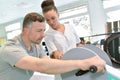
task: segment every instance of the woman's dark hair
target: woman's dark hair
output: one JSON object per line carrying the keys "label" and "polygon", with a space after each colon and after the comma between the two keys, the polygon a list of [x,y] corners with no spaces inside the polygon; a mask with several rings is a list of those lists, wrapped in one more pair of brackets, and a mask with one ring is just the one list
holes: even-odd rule
{"label": "woman's dark hair", "polygon": [[53,0],[44,0],[41,5],[42,10],[43,14],[53,9],[53,11],[54,9],[57,13],[58,11],[55,5]]}
{"label": "woman's dark hair", "polygon": [[45,20],[43,16],[37,13],[33,12],[32,13],[28,13],[25,17],[23,21],[23,29],[24,27],[28,27],[28,25],[29,25],[33,22],[39,21],[40,22],[45,22]]}

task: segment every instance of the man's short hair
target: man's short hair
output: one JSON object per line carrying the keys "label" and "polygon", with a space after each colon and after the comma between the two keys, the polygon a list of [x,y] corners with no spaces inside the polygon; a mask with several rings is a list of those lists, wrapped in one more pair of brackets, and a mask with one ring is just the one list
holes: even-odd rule
{"label": "man's short hair", "polygon": [[28,27],[28,25],[29,25],[33,22],[39,21],[40,22],[45,22],[45,18],[41,15],[37,13],[33,12],[32,13],[28,13],[24,18],[23,23],[23,29],[24,27]]}

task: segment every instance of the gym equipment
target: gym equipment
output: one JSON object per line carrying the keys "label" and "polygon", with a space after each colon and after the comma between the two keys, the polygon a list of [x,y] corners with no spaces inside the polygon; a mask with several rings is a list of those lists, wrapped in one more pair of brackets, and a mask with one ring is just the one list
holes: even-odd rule
{"label": "gym equipment", "polygon": [[[101,58],[105,60],[107,64],[105,68],[105,72],[103,73],[93,73],[89,71],[88,71],[79,72],[81,71],[82,70],[76,70],[61,74],[62,80],[120,80],[120,78],[119,78],[117,74],[117,76],[113,74],[109,71],[110,69],[111,67],[112,69],[112,63],[109,57],[104,51],[97,47],[93,45],[89,44],[90,45],[86,45],[82,47],[74,48],[68,51],[63,55],[62,59],[65,60],[73,60],[84,59],[92,57],[96,55],[100,56]],[[79,73],[80,72],[81,73],[79,74],[77,76],[77,73]],[[115,77],[112,77],[113,76]]]}

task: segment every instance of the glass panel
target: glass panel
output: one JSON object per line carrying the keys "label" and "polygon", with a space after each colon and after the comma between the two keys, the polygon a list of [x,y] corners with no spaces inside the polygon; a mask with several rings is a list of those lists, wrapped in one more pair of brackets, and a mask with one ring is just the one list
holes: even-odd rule
{"label": "glass panel", "polygon": [[15,30],[8,33],[7,34],[7,39],[11,39],[20,34],[21,32],[20,28],[19,30]]}
{"label": "glass panel", "polygon": [[20,29],[20,23],[14,23],[16,24],[12,24],[5,27],[6,32],[8,31],[17,30],[15,29]]}

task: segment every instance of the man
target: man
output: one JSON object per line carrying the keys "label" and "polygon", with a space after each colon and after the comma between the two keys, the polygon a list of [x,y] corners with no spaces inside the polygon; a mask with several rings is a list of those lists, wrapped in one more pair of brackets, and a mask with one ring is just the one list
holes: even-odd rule
{"label": "man", "polygon": [[43,48],[39,45],[42,39],[45,35],[44,33],[45,29],[45,21],[44,17],[37,13],[35,13],[34,12],[26,15],[23,22],[23,26],[22,33],[18,36],[13,39],[7,41],[3,48],[1,49],[0,54],[0,80],[29,80],[31,76],[32,76],[34,71],[40,72],[42,73],[53,74],[62,73],[70,71],[77,69],[88,70],[91,65],[93,65],[97,66],[98,69],[97,72],[101,72],[104,70],[105,62],[97,56],[96,56],[92,58],[81,60],[63,60],[51,59],[47,57],[42,49]]}

